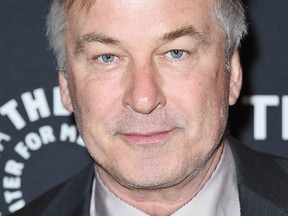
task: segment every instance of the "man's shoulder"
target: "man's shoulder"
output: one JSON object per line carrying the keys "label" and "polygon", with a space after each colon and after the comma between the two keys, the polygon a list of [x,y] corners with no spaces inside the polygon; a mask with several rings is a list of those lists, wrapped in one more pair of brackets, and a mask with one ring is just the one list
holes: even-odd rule
{"label": "man's shoulder", "polygon": [[282,167],[282,168],[288,175],[288,159],[286,158],[279,157],[275,157],[275,161],[277,162],[280,167]]}
{"label": "man's shoulder", "polygon": [[[29,203],[22,209],[10,215],[13,216],[29,216],[34,215],[57,216],[63,215],[59,212],[65,212],[67,208],[72,211],[74,206],[75,207],[86,198],[90,199],[89,195],[92,184],[94,173],[94,165],[95,164],[91,163],[80,172],[71,178],[60,184],[52,188]],[[67,205],[71,205],[70,207]]]}
{"label": "man's shoulder", "polygon": [[9,215],[12,216],[23,216],[36,215],[40,215],[50,202],[51,202],[61,189],[66,183],[67,182],[64,182],[52,188],[46,192],[27,204],[24,208],[12,214]]}
{"label": "man's shoulder", "polygon": [[237,172],[237,177],[241,209],[242,215],[260,215],[272,215],[288,215],[288,159],[280,157],[258,152],[249,148],[243,144],[232,138],[228,138],[231,147],[235,161]]}
{"label": "man's shoulder", "polygon": [[[266,153],[259,152],[250,148],[247,145],[243,144],[237,140],[232,137],[229,137],[228,140],[234,156],[236,164],[238,165],[240,169],[245,169],[243,168],[250,170],[254,168],[261,172],[263,169],[260,168],[266,168],[263,170],[268,171],[269,169],[273,169],[270,171],[275,172],[279,171],[288,174],[288,158],[281,157]],[[277,169],[274,168],[277,167]]]}

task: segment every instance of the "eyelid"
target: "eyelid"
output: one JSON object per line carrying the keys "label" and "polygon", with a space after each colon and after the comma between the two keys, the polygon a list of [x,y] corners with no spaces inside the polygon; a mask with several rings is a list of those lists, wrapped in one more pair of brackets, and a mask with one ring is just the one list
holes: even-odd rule
{"label": "eyelid", "polygon": [[116,55],[111,53],[103,53],[105,54],[101,54],[92,56],[91,60],[92,59],[94,62],[96,60],[100,62],[100,63],[107,64],[114,62],[115,60],[111,62],[108,62],[100,61],[99,58],[105,56],[109,55],[115,57],[116,59],[116,60],[120,58]]}
{"label": "eyelid", "polygon": [[177,58],[172,57],[171,54],[170,54],[169,58],[173,59],[174,60],[180,60],[184,58],[188,55],[190,55],[190,51],[182,49],[172,49],[170,50],[166,52],[165,52],[163,56],[166,56],[168,54],[174,51],[178,51],[183,52],[183,55],[181,57]]}

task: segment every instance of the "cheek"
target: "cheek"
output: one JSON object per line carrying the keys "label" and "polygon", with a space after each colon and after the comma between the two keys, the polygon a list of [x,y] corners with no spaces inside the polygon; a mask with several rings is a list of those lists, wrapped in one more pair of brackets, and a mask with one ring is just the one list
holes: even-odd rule
{"label": "cheek", "polygon": [[[227,90],[225,89],[227,85],[224,76],[210,76],[206,74],[205,76],[194,76],[186,77],[180,81],[179,79],[173,86],[170,86],[171,92],[171,102],[174,110],[178,110],[178,113],[183,113],[187,123],[188,130],[186,131],[191,139],[200,140],[208,139],[210,136],[213,140],[222,131],[225,124],[227,112],[228,103]],[[216,134],[212,138],[210,134]],[[176,83],[181,83],[181,86],[180,86]]]}
{"label": "cheek", "polygon": [[112,111],[111,109],[115,104],[115,98],[117,98],[117,91],[114,89],[112,84],[110,83],[99,82],[96,78],[82,82],[78,82],[75,88],[76,100],[77,107],[79,112],[83,115],[92,115],[97,118],[105,117],[108,113]]}
{"label": "cheek", "polygon": [[110,133],[109,129],[109,125],[113,120],[113,116],[115,116],[116,110],[119,106],[119,96],[110,83],[110,85],[100,82],[96,79],[90,79],[84,82],[78,82],[76,87],[74,88],[75,96],[75,102],[77,109],[75,109],[75,116],[80,133],[86,144],[88,150],[93,157],[97,158],[101,156],[101,154],[106,155],[108,150],[103,148],[102,143],[106,143],[111,141]]}
{"label": "cheek", "polygon": [[97,79],[92,79],[86,80],[82,83],[79,78],[76,84],[73,89],[74,93],[74,108],[75,106],[74,113],[75,117],[78,127],[80,133],[84,139],[86,143],[95,143],[98,139],[102,140],[106,137],[107,131],[106,127],[109,122],[111,122],[111,119],[115,112],[115,110],[119,103],[118,99],[117,91],[107,84],[99,82]]}
{"label": "cheek", "polygon": [[[175,81],[173,86],[168,87],[171,91],[171,95],[177,106],[182,109],[187,113],[189,113],[195,116],[200,113],[205,112],[207,108],[211,108],[212,103],[218,99],[220,94],[221,90],[214,78],[208,77],[200,77],[195,76],[187,78],[187,77],[180,80]],[[181,83],[181,85],[178,84]]]}

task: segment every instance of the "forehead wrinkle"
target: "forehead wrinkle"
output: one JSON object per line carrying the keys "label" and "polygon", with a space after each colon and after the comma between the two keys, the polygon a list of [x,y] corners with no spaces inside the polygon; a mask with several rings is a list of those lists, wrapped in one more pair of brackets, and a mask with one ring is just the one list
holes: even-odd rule
{"label": "forehead wrinkle", "polygon": [[112,37],[107,36],[99,33],[87,33],[89,34],[84,34],[80,39],[76,41],[76,47],[75,52],[76,54],[81,52],[85,46],[90,43],[94,43],[96,42],[104,44],[116,45],[120,44],[120,41]]}

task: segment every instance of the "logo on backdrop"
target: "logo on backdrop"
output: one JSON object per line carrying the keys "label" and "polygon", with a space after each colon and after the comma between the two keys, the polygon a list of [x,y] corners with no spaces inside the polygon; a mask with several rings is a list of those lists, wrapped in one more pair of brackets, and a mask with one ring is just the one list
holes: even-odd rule
{"label": "logo on backdrop", "polygon": [[[57,127],[47,124],[43,124],[43,122],[49,122],[49,118],[61,117],[70,115],[70,113],[66,111],[62,105],[60,98],[59,88],[55,87],[52,91],[53,98],[51,106],[49,106],[45,92],[43,88],[39,88],[32,91],[23,93],[19,99],[11,99],[0,107],[0,117],[8,123],[14,131],[13,134],[9,134],[5,129],[5,127],[0,128],[0,160],[1,168],[0,173],[3,173],[2,180],[4,202],[7,206],[9,212],[14,212],[21,208],[26,204],[21,189],[21,182],[22,172],[25,167],[26,163],[34,153],[38,151],[44,146],[57,142],[70,142],[84,147],[84,143],[79,135],[75,125],[72,123],[70,124],[66,122],[57,121]],[[32,123],[35,123],[33,131],[25,132],[28,127],[30,131]],[[4,152],[9,151],[9,158],[4,157]],[[45,119],[45,121],[39,121]]]}
{"label": "logo on backdrop", "polygon": [[253,96],[249,96],[243,97],[242,101],[243,105],[253,106],[254,108],[254,113],[253,126],[254,130],[253,133],[253,138],[256,140],[266,140],[267,138],[267,118],[269,114],[267,111],[268,107],[280,108],[282,117],[281,126],[282,130],[281,131],[282,140],[288,140],[288,95],[282,96],[282,98],[276,95],[251,95]]}

